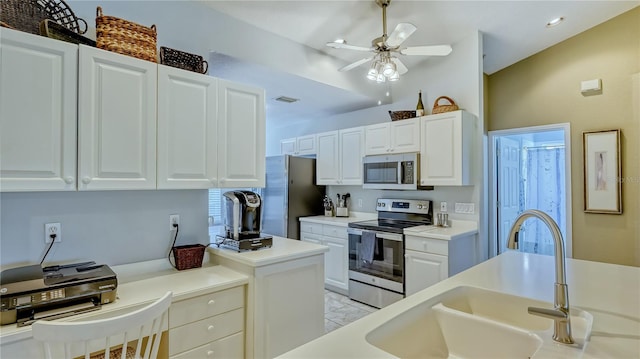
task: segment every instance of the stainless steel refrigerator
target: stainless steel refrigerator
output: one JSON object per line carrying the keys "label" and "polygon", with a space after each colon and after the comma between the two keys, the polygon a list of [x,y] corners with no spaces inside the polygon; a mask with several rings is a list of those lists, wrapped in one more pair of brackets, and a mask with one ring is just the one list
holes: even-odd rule
{"label": "stainless steel refrigerator", "polygon": [[261,192],[263,204],[262,215],[262,233],[295,239],[299,239],[299,217],[319,215],[324,214],[323,203],[323,198],[325,194],[325,186],[315,186],[316,168],[314,158],[298,157],[287,155],[271,156],[266,158],[266,186]]}

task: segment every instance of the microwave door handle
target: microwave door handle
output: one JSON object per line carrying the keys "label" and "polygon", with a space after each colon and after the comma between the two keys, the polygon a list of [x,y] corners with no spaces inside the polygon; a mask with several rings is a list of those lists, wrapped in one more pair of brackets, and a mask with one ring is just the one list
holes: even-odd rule
{"label": "microwave door handle", "polygon": [[405,167],[405,163],[404,161],[400,161],[399,164],[399,166],[397,166],[398,174],[397,178],[398,180],[397,184],[401,184],[405,183],[405,179],[404,176],[405,172],[404,167]]}

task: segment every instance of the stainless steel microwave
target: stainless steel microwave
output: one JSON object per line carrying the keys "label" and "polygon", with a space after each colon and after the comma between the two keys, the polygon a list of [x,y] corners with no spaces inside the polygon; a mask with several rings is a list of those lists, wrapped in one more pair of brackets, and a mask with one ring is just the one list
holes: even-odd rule
{"label": "stainless steel microwave", "polygon": [[402,153],[404,154],[382,155],[372,155],[363,157],[363,188],[368,189],[409,190],[423,189],[419,186],[419,153]]}

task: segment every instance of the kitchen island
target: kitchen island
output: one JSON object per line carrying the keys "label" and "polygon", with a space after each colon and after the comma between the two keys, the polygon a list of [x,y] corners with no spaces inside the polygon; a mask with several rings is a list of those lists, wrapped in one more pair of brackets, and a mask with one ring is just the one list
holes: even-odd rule
{"label": "kitchen island", "polygon": [[328,250],[327,246],[274,236],[272,247],[253,251],[239,252],[229,249],[212,247],[208,249],[212,263],[226,267],[248,276],[246,316],[246,342],[245,358],[272,358],[300,345],[324,335],[324,255]]}
{"label": "kitchen island", "polygon": [[[443,293],[460,286],[471,286],[552,303],[554,295],[554,257],[509,251],[436,284],[370,315],[280,356],[280,358],[395,358],[396,356],[373,345],[366,340],[368,334],[411,309]],[[542,358],[554,357],[611,358],[640,358],[640,268],[577,260],[566,259],[566,272],[571,307],[581,309],[593,315],[591,337],[582,350],[569,350],[563,344],[554,344],[551,350],[541,350],[532,356]],[[425,341],[426,330],[417,327],[412,333],[414,341]]]}

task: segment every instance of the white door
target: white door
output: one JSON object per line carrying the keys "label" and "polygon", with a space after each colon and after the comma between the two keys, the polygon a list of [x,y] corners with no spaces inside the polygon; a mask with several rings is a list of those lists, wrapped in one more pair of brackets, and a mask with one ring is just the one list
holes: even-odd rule
{"label": "white door", "polygon": [[321,185],[332,185],[339,184],[340,177],[339,168],[340,159],[339,150],[339,132],[337,131],[328,132],[317,134],[317,141],[318,149],[316,159],[316,184]]}
{"label": "white door", "polygon": [[363,185],[363,171],[362,156],[364,148],[364,131],[362,127],[357,127],[344,130],[340,130],[340,154],[341,180],[340,184],[345,185]]}
{"label": "white door", "polygon": [[158,65],[158,105],[157,174],[157,189],[204,189],[217,186],[217,80],[213,77],[162,65]]}
{"label": "white door", "polygon": [[220,187],[229,187],[233,188],[246,187],[265,187],[265,128],[266,124],[265,109],[265,91],[261,89],[224,80],[218,80],[218,165],[218,182]]}
{"label": "white door", "polygon": [[390,123],[382,123],[380,124],[370,125],[365,127],[365,155],[388,154],[390,147],[390,136],[389,131]]}
{"label": "white door", "polygon": [[296,138],[296,154],[301,156],[306,155],[315,155],[317,151],[316,148],[316,136],[314,133],[313,135],[303,136]]}
{"label": "white door", "polygon": [[405,255],[406,280],[405,285],[406,297],[428,287],[445,279],[448,277],[448,260],[447,256],[439,255],[428,253],[406,250]]}
{"label": "white door", "polygon": [[498,137],[496,145],[496,153],[498,157],[497,164],[497,180],[498,184],[497,197],[497,204],[498,240],[500,253],[505,250],[509,232],[515,219],[520,212],[521,175],[520,170],[520,145],[519,141],[506,137]]}
{"label": "white door", "polygon": [[422,138],[421,165],[421,184],[432,185],[460,185],[460,173],[461,161],[459,148],[461,140],[461,124],[459,116],[451,115],[445,117],[433,119],[428,116],[423,118],[422,127],[423,134]]}
{"label": "white door", "polygon": [[284,139],[280,141],[280,153],[284,155],[284,154],[288,154],[292,155],[296,154],[297,149],[296,146],[296,138],[292,138],[288,139]]}
{"label": "white door", "polygon": [[76,45],[3,28],[0,38],[0,126],[0,191],[56,191],[76,189],[77,58],[78,47]]}
{"label": "white door", "polygon": [[157,64],[142,60],[91,47],[80,45],[79,66],[78,125],[78,154],[79,190],[156,189],[156,112]]}
{"label": "white door", "polygon": [[390,129],[391,152],[397,153],[416,152],[420,152],[420,118],[410,119],[391,122]]}
{"label": "white door", "polygon": [[329,251],[325,253],[325,283],[344,290],[348,290],[348,240],[344,239],[329,237],[325,236],[322,244],[329,247]]}

